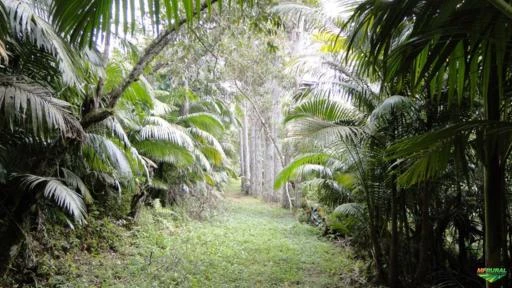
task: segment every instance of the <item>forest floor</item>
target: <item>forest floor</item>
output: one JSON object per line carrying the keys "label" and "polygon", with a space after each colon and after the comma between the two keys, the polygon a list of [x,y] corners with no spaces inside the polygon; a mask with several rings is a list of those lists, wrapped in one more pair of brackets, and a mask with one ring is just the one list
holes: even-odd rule
{"label": "forest floor", "polygon": [[121,237],[117,246],[116,252],[102,253],[75,260],[76,269],[67,275],[58,276],[49,281],[60,287],[368,287],[364,282],[363,263],[353,258],[349,249],[340,246],[323,238],[317,228],[298,222],[289,211],[271,205],[254,198],[233,193],[226,193],[226,199],[213,216],[206,220],[176,221],[174,212],[167,209],[145,210],[138,224],[134,229],[125,231],[127,237]]}

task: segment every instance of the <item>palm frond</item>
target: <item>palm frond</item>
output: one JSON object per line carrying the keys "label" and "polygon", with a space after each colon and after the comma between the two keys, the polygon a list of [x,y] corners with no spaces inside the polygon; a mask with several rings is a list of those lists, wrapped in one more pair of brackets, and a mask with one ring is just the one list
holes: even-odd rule
{"label": "palm frond", "polygon": [[71,113],[70,104],[62,100],[52,97],[52,92],[46,88],[21,77],[11,76],[0,76],[0,83],[0,117],[3,116],[12,129],[15,125],[21,125],[31,129],[34,135],[44,138],[50,134],[51,130],[58,129],[63,137],[83,139],[84,133],[79,122]]}
{"label": "palm frond", "polygon": [[61,169],[63,173],[63,179],[69,187],[73,188],[75,191],[79,190],[86,204],[89,204],[93,202],[93,199],[87,187],[84,183],[81,178],[71,171],[65,168],[61,168]]}
{"label": "palm frond", "polygon": [[313,139],[324,145],[329,145],[341,141],[358,142],[358,140],[367,133],[364,127],[358,126],[351,126],[339,125],[335,123],[313,118],[302,118],[304,119],[294,120],[292,124],[287,125],[288,129],[288,136],[292,138],[308,138]]}
{"label": "palm frond", "polygon": [[363,204],[352,202],[354,203],[345,203],[340,205],[335,208],[334,213],[337,213],[347,215],[358,216],[362,214],[364,209],[362,205]]}
{"label": "palm frond", "polygon": [[446,170],[450,156],[450,146],[445,145],[443,148],[429,151],[424,153],[424,155],[415,160],[413,164],[402,174],[397,178],[397,184],[403,187],[409,187],[415,184],[420,183],[429,179],[434,179],[443,174]]}
{"label": "palm frond", "polygon": [[329,154],[323,153],[311,153],[309,154],[304,154],[299,156],[290,162],[287,166],[282,169],[276,177],[274,184],[274,189],[279,189],[294,176],[297,170],[303,166],[308,164],[325,165],[330,158],[331,158]]}
{"label": "palm frond", "polygon": [[332,122],[337,124],[350,123],[349,125],[357,125],[361,120],[361,115],[358,111],[344,103],[328,98],[316,98],[302,102],[294,107],[287,115],[285,118],[285,123],[302,118],[312,118],[312,117],[320,119],[324,121]]}
{"label": "palm frond", "polygon": [[316,7],[311,7],[306,5],[294,3],[284,3],[274,6],[273,11],[277,13],[286,20],[293,23],[293,26],[299,27],[304,29],[308,31],[311,31],[325,27],[329,23],[331,19],[326,19],[325,15],[320,8]]}
{"label": "palm frond", "polygon": [[196,164],[203,170],[207,172],[211,171],[212,169],[212,168],[209,161],[207,156],[200,150],[198,149],[194,149],[192,152],[195,158]]}
{"label": "palm frond", "polygon": [[369,117],[368,122],[370,126],[375,126],[379,120],[385,117],[389,117],[390,113],[393,111],[398,114],[403,112],[407,113],[411,113],[413,106],[413,100],[407,97],[402,96],[398,95],[394,95],[387,98],[379,105],[374,109]]}
{"label": "palm frond", "polygon": [[128,148],[132,146],[127,134],[125,130],[119,121],[116,117],[110,117],[100,122],[96,123],[92,125],[87,129],[89,133],[98,134],[111,135],[117,138]]}
{"label": "palm frond", "polygon": [[24,189],[35,192],[42,191],[46,198],[54,200],[58,206],[67,211],[78,223],[82,223],[85,221],[86,211],[85,205],[79,194],[72,190],[57,179],[48,177],[43,177],[35,175],[26,174],[24,175],[16,175],[21,178],[20,186]]}
{"label": "palm frond", "polygon": [[207,131],[212,134],[217,135],[221,135],[225,128],[221,120],[214,114],[206,112],[198,112],[179,117],[179,121],[195,127],[204,131]]}
{"label": "palm frond", "polygon": [[177,110],[177,108],[173,106],[158,100],[158,98],[154,98],[153,101],[153,107],[152,114],[158,116],[160,116],[165,115]]}
{"label": "palm frond", "polygon": [[173,143],[169,143],[168,141],[154,140],[144,140],[134,144],[142,155],[146,156],[153,160],[158,161],[164,162],[171,163],[177,166],[182,167],[190,165],[194,162],[194,154],[188,149],[180,145],[177,145]]}
{"label": "palm frond", "polygon": [[35,9],[26,1],[10,0],[4,0],[3,3],[10,20],[10,25],[14,35],[27,39],[36,46],[42,48],[56,58],[58,63],[59,69],[61,71],[64,82],[68,84],[78,84],[78,73],[79,69],[76,65],[78,62],[72,50],[47,21],[37,14]]}
{"label": "palm frond", "polygon": [[[187,134],[182,127],[174,124],[169,123],[162,119],[164,122],[157,123],[163,125],[148,125],[143,127],[139,132],[139,138],[142,140],[150,140],[148,139],[167,141],[174,144],[181,146],[188,149],[192,149],[193,145],[193,141]],[[158,119],[162,118],[152,117],[152,121]]]}
{"label": "palm frond", "polygon": [[56,0],[52,2],[52,14],[54,22],[60,31],[70,39],[72,43],[75,43],[81,46],[92,46],[92,43],[102,38],[107,34],[113,32],[118,33],[121,27],[124,34],[133,33],[137,25],[149,16],[153,27],[158,31],[161,25],[162,15],[166,15],[167,25],[170,27],[188,22],[203,9],[211,6],[213,2],[217,2],[222,6],[222,0],[209,0],[204,3],[200,1],[192,0],[137,1],[132,0],[128,1],[119,1],[107,0],[109,1],[95,0],[87,2],[79,0]]}
{"label": "palm frond", "polygon": [[127,158],[124,152],[111,140],[104,136],[96,134],[88,133],[85,140],[84,145],[89,147],[93,149],[96,157],[97,157],[105,163],[114,168],[119,174],[119,176],[128,178],[132,176],[132,171],[130,163]]}
{"label": "palm frond", "polygon": [[187,131],[198,141],[202,144],[201,150],[205,153],[204,148],[208,149],[209,153],[213,158],[211,158],[216,165],[220,165],[227,159],[226,155],[222,146],[219,142],[216,137],[209,133],[203,130],[195,128],[188,128]]}

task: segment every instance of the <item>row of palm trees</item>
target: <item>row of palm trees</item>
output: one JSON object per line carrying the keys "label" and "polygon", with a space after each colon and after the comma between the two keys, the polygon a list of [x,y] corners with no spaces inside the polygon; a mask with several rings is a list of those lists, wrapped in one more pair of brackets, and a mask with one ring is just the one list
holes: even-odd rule
{"label": "row of palm trees", "polygon": [[[223,135],[234,123],[230,106],[210,95],[198,95],[185,86],[165,85],[147,80],[143,74],[149,63],[175,39],[182,25],[191,27],[194,19],[203,18],[214,9],[215,2],[222,8],[222,1],[125,1],[43,1],[1,0],[0,5],[0,195],[0,272],[2,276],[9,272],[10,265],[22,249],[21,241],[36,228],[32,225],[44,215],[51,215],[72,227],[74,222],[80,224],[87,222],[87,208],[93,206],[111,214],[123,205],[113,203],[131,200],[131,216],[136,217],[140,207],[148,197],[160,198],[164,205],[177,201],[178,197],[191,191],[208,192],[225,182],[231,172],[226,149],[229,145]],[[143,51],[131,51],[113,43],[125,43],[127,38],[135,37],[147,29],[147,35],[157,35]]]}
{"label": "row of palm trees", "polygon": [[[434,284],[440,287],[479,287],[484,283],[476,277],[475,268],[480,267],[510,267],[511,236],[508,176],[510,143],[510,45],[511,5],[506,1],[453,0],[447,1],[377,1],[335,1],[342,12],[338,17],[323,14],[320,8],[284,5],[278,10],[293,21],[297,21],[296,12],[300,12],[300,24],[313,31],[316,40],[322,43],[320,59],[314,66],[305,66],[306,82],[295,98],[295,102],[286,119],[291,136],[310,140],[314,148],[299,156],[282,171],[276,182],[277,187],[291,180],[301,180],[303,188],[314,186],[314,198],[331,208],[332,213],[328,218],[344,232],[354,237],[353,242],[368,251],[377,282],[386,283],[391,287],[416,287]],[[487,287],[501,287],[509,278],[493,283],[486,282]]]}

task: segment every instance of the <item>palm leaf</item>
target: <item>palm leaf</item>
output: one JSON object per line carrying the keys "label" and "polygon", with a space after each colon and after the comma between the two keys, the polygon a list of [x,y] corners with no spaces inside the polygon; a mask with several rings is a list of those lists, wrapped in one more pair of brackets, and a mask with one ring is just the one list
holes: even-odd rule
{"label": "palm leaf", "polygon": [[209,155],[214,158],[211,158],[216,165],[222,164],[227,158],[225,154],[224,150],[222,146],[218,141],[216,137],[207,132],[200,129],[194,128],[187,128],[188,133],[203,145],[201,149],[204,155],[206,148],[209,152]]}
{"label": "palm leaf", "polygon": [[147,123],[158,124],[156,125],[148,125],[143,127],[139,132],[139,136],[140,140],[158,140],[167,141],[174,144],[181,146],[187,149],[192,149],[193,145],[193,141],[187,134],[182,127],[174,124],[169,123],[161,118],[155,117],[151,117],[147,119]]}
{"label": "palm leaf", "polygon": [[176,144],[165,141],[151,139],[138,142],[134,144],[142,155],[144,155],[156,161],[171,163],[177,166],[181,167],[185,167],[194,163],[194,154],[186,148],[180,145],[176,145]]}
{"label": "palm leaf", "polygon": [[79,190],[86,204],[90,204],[94,201],[87,187],[84,183],[81,178],[71,171],[65,168],[61,168],[61,169],[63,173],[63,179],[69,187],[73,188],[75,191]]}
{"label": "palm leaf", "polygon": [[0,76],[0,84],[0,116],[3,116],[12,129],[16,124],[31,128],[34,135],[44,137],[48,136],[53,129],[59,130],[63,137],[77,138],[79,139],[83,138],[84,133],[77,119],[72,115],[70,110],[71,106],[65,101],[52,97],[52,92],[46,88],[21,77],[9,76]]}
{"label": "palm leaf", "polygon": [[347,215],[358,216],[362,214],[363,212],[363,208],[362,204],[358,203],[345,203],[340,205],[335,208],[334,213],[342,214]]}
{"label": "palm leaf", "polygon": [[413,105],[413,101],[409,98],[403,96],[395,95],[387,98],[379,105],[373,110],[368,120],[370,126],[375,127],[378,121],[382,119],[390,116],[391,112],[397,113],[398,114],[402,112],[408,113],[412,112]]}
{"label": "palm leaf", "polygon": [[352,125],[357,125],[361,119],[361,115],[353,108],[341,102],[327,98],[315,98],[301,103],[296,106],[289,112],[285,118],[285,123],[302,118],[317,118],[325,121],[337,123],[349,123]]}
{"label": "palm leaf", "polygon": [[[104,136],[96,134],[88,133],[84,142],[84,146],[92,148],[95,154],[91,157],[98,157],[103,163],[107,163],[107,165],[114,168],[118,172],[120,176],[128,178],[132,176],[132,171],[130,163],[125,154],[113,141],[109,139]],[[94,159],[89,159],[92,161]]]}
{"label": "palm leaf", "polygon": [[85,221],[86,209],[83,201],[79,194],[69,188],[57,179],[48,177],[43,177],[35,175],[25,174],[27,175],[18,175],[21,179],[21,187],[27,190],[37,192],[43,190],[44,196],[55,201],[57,205],[67,211],[78,223],[82,223]]}
{"label": "palm leaf", "polygon": [[196,112],[198,113],[193,113],[180,117],[178,121],[183,122],[191,126],[197,127],[197,128],[215,135],[221,135],[225,128],[221,120],[215,115],[211,113],[205,112]]}
{"label": "palm leaf", "polygon": [[25,1],[13,0],[2,1],[10,21],[10,25],[14,35],[27,39],[37,47],[42,48],[57,59],[59,70],[61,71],[64,82],[68,84],[78,84],[78,79],[77,77],[79,69],[75,63],[79,63],[76,59],[75,55],[72,50],[47,21],[37,14],[34,8]]}
{"label": "palm leaf", "polygon": [[312,164],[321,165],[325,165],[330,158],[330,155],[323,153],[313,153],[309,154],[304,154],[299,156],[292,161],[285,167],[282,169],[276,177],[274,184],[274,189],[279,189],[287,182],[292,178],[293,178],[297,170],[301,169],[302,165]]}
{"label": "palm leaf", "polygon": [[[144,19],[149,16],[153,27],[158,31],[161,21],[161,15],[166,15],[168,26],[177,26],[192,20],[193,16],[205,8],[211,6],[212,3],[217,2],[221,5],[222,0],[209,0],[202,4],[201,1],[187,0],[163,0],[165,9],[161,9],[160,1],[125,1],[103,0],[94,0],[86,2],[79,0],[54,0],[52,3],[52,15],[56,27],[74,43],[83,46],[89,45],[103,37],[113,29],[117,33],[120,27],[124,34],[133,32],[138,22],[144,22]],[[122,17],[123,21],[119,21]]]}

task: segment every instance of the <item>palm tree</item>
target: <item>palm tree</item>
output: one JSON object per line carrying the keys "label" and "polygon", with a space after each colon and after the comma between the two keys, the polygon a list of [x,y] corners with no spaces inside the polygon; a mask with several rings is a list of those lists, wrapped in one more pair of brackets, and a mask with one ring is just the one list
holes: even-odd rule
{"label": "palm tree", "polygon": [[[426,91],[432,97],[446,97],[446,102],[461,106],[468,102],[481,101],[484,106],[479,118],[489,122],[479,126],[479,141],[484,149],[479,158],[484,167],[485,247],[486,266],[491,267],[503,266],[506,262],[505,197],[505,179],[504,170],[508,154],[503,152],[508,143],[496,140],[496,122],[507,120],[508,70],[510,60],[508,46],[511,38],[509,32],[504,29],[510,22],[507,11],[510,6],[502,1],[450,1],[446,2],[416,1],[382,2],[378,5],[373,1],[362,1],[357,7],[350,21],[352,26],[351,43],[362,41],[368,42],[369,60],[385,59],[385,81],[397,83],[410,79],[413,89],[411,93]],[[497,287],[502,284],[487,283],[488,287]],[[477,128],[473,126],[467,129]]]}
{"label": "palm tree", "polygon": [[[149,181],[151,160],[139,154],[132,136],[141,126],[131,127],[123,115],[131,113],[125,109],[134,107],[142,118],[151,115],[151,111],[157,101],[150,94],[150,89],[142,77],[143,68],[172,41],[172,34],[181,26],[187,24],[216,2],[222,5],[222,1],[141,1],[136,5],[131,1],[33,1],[1,0],[0,5],[0,58],[1,64],[0,107],[0,185],[2,192],[2,219],[7,219],[0,236],[0,274],[5,273],[15,252],[11,247],[16,247],[32,218],[32,208],[47,205],[42,196],[52,200],[80,223],[84,223],[86,204],[90,203],[97,187],[115,194],[133,186],[132,176]],[[144,23],[148,16],[158,35],[133,67],[114,82],[116,69],[105,68],[108,58],[95,50],[102,40],[107,52],[110,39],[121,28],[124,34],[134,33],[137,21]],[[184,152],[183,147],[191,138],[183,127],[172,130],[168,127],[143,127],[139,134],[142,140],[165,140],[170,146],[174,142]],[[204,135],[204,150],[220,159],[218,143]],[[23,161],[17,161],[20,153],[24,153]],[[77,161],[76,155],[81,155],[82,161]]]}

